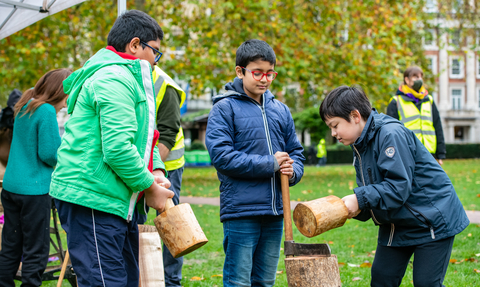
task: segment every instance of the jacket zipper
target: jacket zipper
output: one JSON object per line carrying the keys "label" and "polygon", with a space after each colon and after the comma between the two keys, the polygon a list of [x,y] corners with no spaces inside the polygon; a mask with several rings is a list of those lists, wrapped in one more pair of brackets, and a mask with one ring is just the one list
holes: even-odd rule
{"label": "jacket zipper", "polygon": [[[411,211],[413,215],[423,223],[427,225],[429,227],[432,240],[433,239],[435,239],[435,235],[434,231],[433,226],[426,216],[424,214],[413,208],[407,203],[405,203],[405,206]],[[417,217],[414,212],[416,212],[420,214],[424,219],[424,221]]]}
{"label": "jacket zipper", "polygon": [[[358,151],[355,146],[356,145],[351,145],[353,146],[355,151],[357,154],[359,161],[360,171],[362,178],[362,182],[364,186],[366,186],[363,173],[362,162],[361,157]],[[370,212],[373,220],[376,224],[381,225],[381,223],[377,221],[374,214],[372,210],[370,208]]]}
{"label": "jacket zipper", "polygon": [[[267,141],[270,155],[273,155],[273,151],[268,126],[268,122],[266,117],[265,108],[264,110],[265,100],[264,95],[262,95],[263,101],[262,105],[259,105],[255,100],[251,99],[260,109],[261,110],[264,123],[264,125],[266,136]],[[273,176],[271,179],[272,193],[272,210],[275,215],[279,215],[276,209],[276,205],[275,203],[276,199],[275,192],[275,173],[274,171]]]}

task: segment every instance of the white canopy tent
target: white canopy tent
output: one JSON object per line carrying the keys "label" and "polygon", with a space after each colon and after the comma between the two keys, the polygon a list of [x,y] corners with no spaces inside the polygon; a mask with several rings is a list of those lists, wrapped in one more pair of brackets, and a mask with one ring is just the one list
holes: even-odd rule
{"label": "white canopy tent", "polygon": [[[0,0],[0,40],[48,16],[49,16],[87,0]],[[118,15],[119,15],[126,10],[126,0],[118,0]]]}

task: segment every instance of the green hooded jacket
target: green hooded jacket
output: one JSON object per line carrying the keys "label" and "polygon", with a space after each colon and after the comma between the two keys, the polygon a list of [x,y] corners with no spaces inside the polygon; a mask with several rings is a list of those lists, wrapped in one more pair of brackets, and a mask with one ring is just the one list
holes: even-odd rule
{"label": "green hooded jacket", "polygon": [[[50,195],[57,199],[120,216],[128,221],[131,220],[139,192],[149,187],[154,181],[154,177],[148,169],[148,165],[152,152],[153,138],[156,121],[156,115],[151,66],[146,60],[125,60],[110,50],[102,49],[89,59],[82,68],[76,71],[63,82],[64,90],[69,96],[67,104],[70,117],[65,126],[65,131],[58,153],[58,162],[52,177]],[[166,169],[155,144],[153,155],[153,169]]]}

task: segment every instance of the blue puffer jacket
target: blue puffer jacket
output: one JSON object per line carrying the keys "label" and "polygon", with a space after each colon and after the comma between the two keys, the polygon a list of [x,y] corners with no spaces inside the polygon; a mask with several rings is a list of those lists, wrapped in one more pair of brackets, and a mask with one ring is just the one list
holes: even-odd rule
{"label": "blue puffer jacket", "polygon": [[379,114],[374,110],[371,114],[361,135],[352,146],[356,171],[358,187],[353,190],[358,198],[359,208],[363,211],[355,218],[364,221],[371,218],[379,227],[378,244],[384,246],[411,246],[447,238],[458,234],[468,226],[469,220],[448,176],[416,136],[399,121],[383,114]]}
{"label": "blue puffer jacket", "polygon": [[274,98],[273,94],[268,89],[263,96],[262,106],[244,93],[242,80],[237,78],[232,83],[228,83],[225,87],[228,93],[214,98],[214,105],[209,115],[206,136],[206,144],[213,164],[216,169],[220,183],[220,199],[221,203],[220,218],[222,222],[226,220],[250,216],[275,215],[283,215],[283,208],[279,175],[275,173],[276,161],[274,154],[278,151],[287,152],[294,161],[293,166],[296,178],[289,184],[293,185],[300,181],[303,174],[303,149],[296,135],[293,120],[288,107]]}

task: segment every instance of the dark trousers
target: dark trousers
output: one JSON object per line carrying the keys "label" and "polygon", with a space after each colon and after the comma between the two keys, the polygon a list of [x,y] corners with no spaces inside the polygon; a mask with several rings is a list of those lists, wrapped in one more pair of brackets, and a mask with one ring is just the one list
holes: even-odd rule
{"label": "dark trousers", "polygon": [[[178,287],[182,286],[180,282],[181,282],[182,277],[183,257],[175,258],[172,256],[170,252],[164,244],[163,247],[163,260],[164,264],[165,286],[168,287]],[[173,200],[174,204],[177,205],[179,204],[179,198],[181,189],[183,170],[184,172],[184,166],[179,169],[168,171],[168,178],[171,182],[171,186],[169,189],[175,193]]]}
{"label": "dark trousers", "polygon": [[2,248],[0,252],[0,287],[11,287],[15,286],[14,277],[17,271],[23,254],[22,275],[22,287],[27,286],[38,286],[42,285],[41,277],[45,270],[48,260],[50,241],[50,235],[49,231],[50,225],[51,198],[48,194],[44,195],[23,195],[12,193],[4,189],[1,193],[1,199],[4,210],[4,218],[5,220],[2,235]]}
{"label": "dark trousers", "polygon": [[442,286],[447,269],[454,240],[454,237],[444,239],[414,246],[398,247],[377,246],[376,252],[371,272],[372,276],[371,286],[393,287],[400,286],[411,256],[414,255],[413,268],[413,282],[415,287],[431,286],[433,287]]}
{"label": "dark trousers", "polygon": [[79,287],[92,286],[125,287],[138,287],[139,283],[138,252],[138,241],[137,211],[135,211],[132,221],[128,222],[124,219],[115,215],[59,200],[55,200],[60,220],[63,228],[67,234],[67,243],[73,267],[77,277]]}

